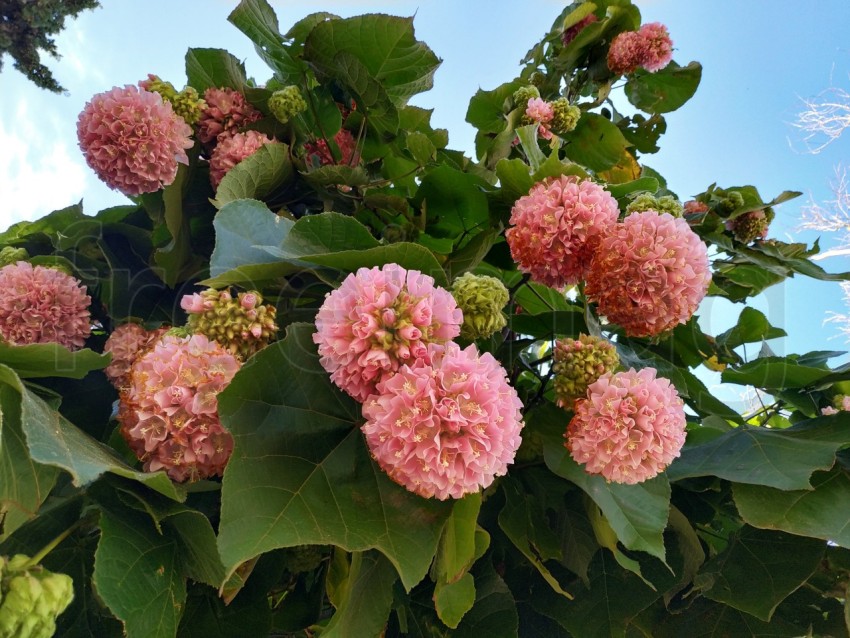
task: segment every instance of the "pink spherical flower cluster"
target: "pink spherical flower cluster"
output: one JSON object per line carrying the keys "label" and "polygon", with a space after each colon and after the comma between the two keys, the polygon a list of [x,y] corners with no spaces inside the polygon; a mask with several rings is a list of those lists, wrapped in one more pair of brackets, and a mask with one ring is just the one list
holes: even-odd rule
{"label": "pink spherical flower cluster", "polygon": [[639,371],[632,369],[622,372],[605,374],[588,388],[587,398],[577,402],[575,414],[568,427],[565,444],[576,463],[585,464],[585,470],[591,474],[600,474],[612,482],[632,484],[643,482],[662,472],[679,454],[685,440],[686,421],[682,401],[668,379],[656,378],[656,369],[645,368]]}
{"label": "pink spherical flower cluster", "polygon": [[587,276],[592,257],[601,240],[616,224],[619,213],[617,202],[604,188],[588,180],[580,181],[575,176],[563,176],[538,182],[528,194],[520,198],[514,205],[506,235],[513,259],[517,262],[521,271],[529,273],[533,281],[555,288],[577,283]]}
{"label": "pink spherical flower cluster", "polygon": [[156,191],[174,181],[179,163],[188,164],[186,149],[193,147],[191,127],[180,117],[174,113],[172,106],[158,94],[130,85],[123,87],[115,87],[109,91],[95,95],[79,115],[77,129],[79,144],[88,164],[109,187],[128,195],[136,195]]}
{"label": "pink spherical flower cluster", "polygon": [[589,300],[597,302],[599,313],[623,327],[628,336],[654,336],[689,320],[706,294],[711,278],[706,246],[682,218],[675,218],[669,214],[648,210],[630,215],[602,240],[593,259],[585,291]]}
{"label": "pink spherical flower cluster", "polygon": [[210,158],[210,180],[215,189],[227,173],[237,164],[259,150],[262,146],[274,142],[269,137],[255,130],[249,130],[244,132],[221,137]]}
{"label": "pink spherical flower cluster", "polygon": [[15,345],[24,345],[42,343],[57,343],[70,349],[82,348],[91,331],[91,320],[89,308],[92,299],[86,294],[86,288],[75,278],[56,269],[33,265],[27,262],[21,261],[0,268],[0,339]]}
{"label": "pink spherical flower cluster", "polygon": [[217,410],[217,395],[228,385],[240,366],[238,360],[215,342],[201,335],[181,338],[167,334],[150,350],[137,359],[131,369],[129,386],[121,391],[118,417],[123,435],[131,448],[144,463],[145,471],[165,470],[170,478],[176,481],[197,480],[222,474],[233,448],[232,436],[221,425]]}
{"label": "pink spherical flower cluster", "polygon": [[137,357],[145,351],[166,332],[169,328],[160,328],[156,330],[149,331],[142,326],[134,323],[127,323],[116,327],[107,340],[104,347],[104,353],[112,353],[112,360],[104,371],[110,381],[115,387],[120,388],[127,384],[131,368]]}
{"label": "pink spherical flower cluster", "polygon": [[667,66],[672,59],[672,41],[665,26],[659,23],[649,23],[642,26],[639,31],[619,33],[613,40],[609,49],[607,61],[610,71],[617,75],[624,75],[632,73],[641,67],[650,72],[655,72]]}
{"label": "pink spherical flower cluster", "polygon": [[308,161],[308,165],[314,168],[321,166],[337,164],[344,165],[351,165],[359,163],[359,155],[357,152],[357,143],[352,133],[346,129],[341,129],[334,135],[334,140],[340,151],[340,161],[336,162],[330,148],[325,140],[321,139],[305,144],[306,157]]}
{"label": "pink spherical flower cluster", "polygon": [[528,101],[525,113],[528,118],[540,124],[546,124],[550,122],[554,115],[554,111],[552,105],[541,98],[530,98]]}
{"label": "pink spherical flower cluster", "polygon": [[489,352],[481,355],[473,344],[462,350],[454,342],[443,346],[430,344],[428,357],[419,358],[379,384],[377,390],[362,406],[366,423],[361,427],[373,457],[393,480],[425,498],[460,498],[490,485],[496,476],[504,475],[521,442],[521,403],[516,392],[509,384],[504,369]]}
{"label": "pink spherical flower cluster", "polygon": [[387,264],[380,268],[362,268],[348,276],[338,289],[328,295],[316,316],[317,332],[313,335],[323,366],[337,386],[361,402],[371,395],[380,381],[396,372],[401,365],[427,356],[427,344],[444,343],[458,336],[464,318],[450,292],[434,285],[433,278],[418,271],[405,269],[396,264]]}
{"label": "pink spherical flower cluster", "polygon": [[229,88],[208,88],[204,94],[205,107],[198,123],[198,138],[202,143],[207,144],[215,143],[221,135],[228,136],[237,132],[241,128],[262,118],[262,113],[252,106],[239,91]]}

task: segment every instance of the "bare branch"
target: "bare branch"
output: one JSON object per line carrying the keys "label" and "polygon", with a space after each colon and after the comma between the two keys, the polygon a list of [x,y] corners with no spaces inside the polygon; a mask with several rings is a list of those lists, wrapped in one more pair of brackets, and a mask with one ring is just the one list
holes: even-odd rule
{"label": "bare branch", "polygon": [[835,169],[835,179],[829,184],[835,198],[822,203],[812,202],[803,208],[802,212],[803,220],[799,228],[810,230],[838,233],[839,246],[835,249],[818,257],[823,258],[829,256],[846,254],[846,249],[850,248],[850,175],[846,166],[839,165]]}
{"label": "bare branch", "polygon": [[850,127],[850,93],[840,88],[833,87],[824,91],[814,98],[802,100],[805,106],[794,125],[807,134],[804,138],[811,153],[815,154],[820,152],[826,147],[841,136],[844,131]]}

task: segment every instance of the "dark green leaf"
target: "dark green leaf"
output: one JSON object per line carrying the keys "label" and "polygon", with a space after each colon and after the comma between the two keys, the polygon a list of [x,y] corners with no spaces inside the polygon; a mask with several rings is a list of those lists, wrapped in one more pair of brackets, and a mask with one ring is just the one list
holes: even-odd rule
{"label": "dark green leaf", "polygon": [[753,308],[747,307],[742,310],[736,326],[717,336],[717,343],[730,348],[734,348],[745,343],[759,343],[764,340],[787,336],[784,330],[771,326],[764,314]]}
{"label": "dark green leaf", "polygon": [[728,606],[703,599],[699,599],[682,613],[667,615],[660,626],[653,627],[653,638],[719,638],[800,638],[800,628],[780,619],[775,619],[768,624],[746,613],[741,612]]}
{"label": "dark green leaf", "polygon": [[407,134],[406,139],[406,146],[414,160],[422,166],[426,166],[436,158],[436,147],[426,134],[416,131],[412,131]]}
{"label": "dark green leaf", "polygon": [[304,64],[292,56],[289,45],[284,44],[283,38],[279,32],[278,21],[273,9],[266,0],[242,0],[233,12],[229,15],[228,20],[247,36],[254,44],[258,55],[271,67],[282,82],[286,83],[301,84],[300,79],[303,73]]}
{"label": "dark green leaf", "polygon": [[240,199],[262,199],[291,179],[293,172],[288,146],[280,143],[265,144],[254,153],[234,166],[222,179],[216,191],[215,206],[219,208],[232,201]]}
{"label": "dark green leaf", "polygon": [[75,379],[82,379],[91,371],[104,368],[110,361],[111,356],[96,353],[89,349],[71,351],[60,345],[53,343],[22,345],[10,345],[6,343],[0,343],[0,363],[13,369],[20,378],[63,377]]}
{"label": "dark green leaf", "polygon": [[381,636],[391,609],[393,599],[392,586],[398,577],[392,565],[382,554],[373,551],[368,553],[355,552],[351,557],[351,564],[341,600],[336,603],[337,611],[321,634],[327,638],[377,638]]}
{"label": "dark green leaf", "polygon": [[304,217],[298,220],[280,243],[281,250],[294,256],[313,255],[356,250],[363,250],[378,247],[379,243],[371,234],[368,228],[352,217],[332,212]]}
{"label": "dark green leaf", "polygon": [[179,572],[179,548],[171,538],[158,535],[146,521],[124,514],[120,515],[103,512],[100,519],[101,537],[96,553],[93,583],[100,597],[124,624],[127,638],[173,638],[176,634],[186,597],[185,583]]}
{"label": "dark green leaf", "polygon": [[476,568],[475,575],[476,598],[472,609],[467,612],[458,628],[452,635],[456,638],[479,638],[483,636],[494,638],[505,638],[517,636],[518,619],[515,601],[510,591],[502,579],[489,563],[484,563],[480,569]]}
{"label": "dark green leaf", "polygon": [[812,477],[813,490],[782,491],[774,488],[754,485],[740,484],[732,485],[735,503],[743,519],[752,526],[767,529],[781,530],[794,534],[832,541],[844,547],[850,546],[850,530],[846,508],[838,505],[850,502],[850,475],[842,469],[835,469],[830,472],[818,473]]}
{"label": "dark green leaf", "polygon": [[579,333],[588,331],[583,312],[576,307],[568,311],[564,310],[552,311],[535,315],[527,314],[512,315],[509,320],[509,326],[512,331],[518,334],[529,335],[537,338],[546,339],[558,337],[577,337]]}
{"label": "dark green leaf", "polygon": [[672,61],[668,66],[654,73],[640,70],[629,76],[625,86],[626,96],[631,103],[638,108],[648,113],[665,113],[677,110],[693,96],[701,80],[702,68],[698,62],[692,62],[683,68]]}
{"label": "dark green leaf", "polygon": [[391,481],[372,461],[356,424],[360,421],[359,405],[334,388],[319,362],[312,339],[313,326],[292,325],[285,338],[250,359],[219,398],[219,412],[225,425],[234,435],[236,446],[223,480],[219,550],[229,573],[241,563],[271,549],[307,544],[335,544],[351,552],[377,548],[390,559],[408,589],[420,581],[429,568],[444,524],[450,513],[450,504],[424,499],[411,493]]}
{"label": "dark green leaf", "polygon": [[850,441],[850,413],[841,413],[835,416],[818,418],[781,430],[752,427],[743,425],[700,445],[685,446],[680,457],[673,461],[666,473],[674,481],[697,476],[717,476],[734,482],[768,486],[785,490],[809,489],[812,472],[832,468],[836,452]]}
{"label": "dark green leaf", "polygon": [[436,237],[445,237],[455,239],[478,232],[489,225],[489,207],[484,190],[488,185],[479,178],[444,165],[428,173],[422,180],[413,203],[424,211],[427,221],[426,230]]}
{"label": "dark green leaf", "polygon": [[704,565],[695,581],[695,585],[707,597],[753,615],[765,621],[770,621],[777,606],[791,593],[806,582],[818,566],[824,555],[825,545],[822,541],[778,532],[761,530],[746,526],[733,536],[725,550]]}
{"label": "dark green leaf", "polygon": [[432,577],[435,581],[452,582],[469,570],[476,557],[476,535],[478,515],[481,507],[481,497],[480,493],[474,493],[454,502],[451,515],[448,519],[442,533],[432,570]]}
{"label": "dark green leaf", "polygon": [[268,245],[277,245],[282,242],[294,224],[291,220],[275,215],[263,203],[253,200],[237,200],[226,205],[217,213],[213,223],[216,234],[216,246],[210,261],[210,271],[213,278],[228,271],[248,265],[269,263],[277,260],[260,247]]}
{"label": "dark green leaf", "polygon": [[432,88],[433,75],[440,61],[428,47],[415,39],[412,19],[385,15],[373,14],[344,19],[328,20],[316,25],[307,38],[303,56],[317,70],[335,77],[335,71],[340,54],[346,54],[358,60],[371,76],[384,87],[388,95],[397,106],[403,106],[409,97]]}
{"label": "dark green leaf", "polygon": [[193,272],[185,273],[186,268],[191,262],[191,235],[188,216],[184,214],[183,205],[183,198],[187,189],[189,176],[189,169],[186,165],[180,164],[174,181],[163,189],[162,194],[164,209],[164,221],[171,238],[170,242],[162,248],[158,248],[154,255],[154,259],[159,268],[156,272],[169,287],[175,287],[176,283],[197,274]]}
{"label": "dark green leaf", "polygon": [[618,127],[602,116],[591,113],[583,113],[574,131],[564,136],[567,143],[564,150],[568,158],[595,171],[603,171],[616,165],[624,153],[628,143]]}
{"label": "dark green leaf", "polygon": [[487,91],[479,89],[471,99],[466,116],[466,121],[484,133],[499,133],[504,131],[506,122],[505,107],[506,100],[510,98],[516,90],[525,84],[521,79],[500,85],[495,90]]}
{"label": "dark green leaf", "polygon": [[55,468],[37,463],[29,455],[22,424],[21,396],[10,386],[0,383],[0,457],[0,540],[4,539],[22,525],[34,517],[55,483],[58,473]]}
{"label": "dark green leaf", "polygon": [[190,48],[185,56],[187,81],[202,97],[205,90],[209,88],[231,88],[241,92],[244,88],[246,83],[245,69],[243,63],[230,53],[222,49],[202,48]]}
{"label": "dark green leaf", "polygon": [[777,357],[762,357],[735,368],[728,368],[721,374],[722,382],[743,385],[751,385],[759,388],[770,389],[790,389],[806,387],[815,383],[830,374],[829,370],[816,367],[801,365],[787,358]]}

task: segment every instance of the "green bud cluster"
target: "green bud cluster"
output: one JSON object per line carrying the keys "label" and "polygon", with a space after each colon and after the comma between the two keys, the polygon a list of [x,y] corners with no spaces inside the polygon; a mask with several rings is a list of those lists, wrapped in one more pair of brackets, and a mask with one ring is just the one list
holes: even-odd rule
{"label": "green bud cluster", "polygon": [[727,214],[731,213],[744,205],[744,199],[741,192],[732,190],[734,191],[729,191],[719,204],[720,209]]}
{"label": "green bud cluster", "polygon": [[31,566],[29,556],[17,555],[10,559],[0,556],[0,638],[51,638],[56,633],[56,619],[70,604],[74,596],[72,579],[64,574],[52,573],[39,565]]}
{"label": "green bud cluster", "polygon": [[179,116],[190,126],[196,124],[200,119],[203,112],[206,107],[206,103],[199,95],[196,89],[187,86],[173,97],[170,101],[175,112]]}
{"label": "green bud cluster", "polygon": [[728,224],[734,235],[737,240],[744,244],[748,244],[757,239],[764,238],[768,230],[770,219],[768,215],[763,211],[751,211],[731,220]]}
{"label": "green bud cluster", "polygon": [[530,85],[521,87],[514,92],[513,95],[514,104],[518,107],[526,108],[525,107],[530,99],[531,99],[540,97],[540,93],[537,87],[532,85]]}
{"label": "green bud cluster", "polygon": [[585,397],[589,386],[605,373],[614,371],[619,366],[619,359],[614,345],[605,339],[584,334],[580,334],[578,339],[566,338],[556,341],[554,351],[554,388],[558,405],[571,410],[576,399]]}
{"label": "green bud cluster", "polygon": [[534,71],[529,77],[529,81],[533,86],[538,87],[542,86],[546,82],[546,77],[543,73],[538,71]]}
{"label": "green bud cluster", "polygon": [[294,85],[290,85],[280,90],[274,92],[268,101],[268,107],[276,119],[280,122],[284,124],[297,115],[307,109],[307,104],[298,87]]}
{"label": "green bud cluster", "polygon": [[264,305],[260,293],[253,291],[238,293],[235,299],[229,292],[208,289],[199,294],[205,302],[205,309],[199,313],[190,312],[187,327],[194,334],[202,334],[220,344],[235,356],[245,360],[268,345],[275,338],[278,328],[276,321],[276,308],[272,305]]}
{"label": "green bud cluster", "polygon": [[146,84],[148,91],[159,93],[163,100],[170,103],[175,113],[183,119],[187,124],[192,125],[198,122],[203,111],[206,107],[206,103],[199,95],[196,89],[188,86],[178,92],[170,82],[165,81],[152,74]]}
{"label": "green bud cluster", "polygon": [[503,310],[509,299],[509,292],[501,281],[493,277],[466,273],[454,280],[451,292],[463,314],[463,323],[461,327],[461,336],[466,339],[471,340],[479,338],[486,338],[505,327],[507,320]]}
{"label": "green bud cluster", "polygon": [[562,97],[552,102],[551,104],[554,114],[550,124],[551,129],[556,133],[560,134],[567,133],[574,130],[580,118],[582,113],[579,107],[570,104],[567,98]]}
{"label": "green bud cluster", "polygon": [[668,195],[657,197],[648,193],[642,193],[629,203],[626,209],[627,214],[649,210],[654,210],[660,213],[668,213],[675,217],[681,217],[683,214],[683,207],[681,203],[672,196]]}
{"label": "green bud cluster", "polygon": [[0,249],[0,267],[16,263],[19,261],[25,261],[30,258],[27,250],[23,248],[16,248],[9,246],[7,246]]}

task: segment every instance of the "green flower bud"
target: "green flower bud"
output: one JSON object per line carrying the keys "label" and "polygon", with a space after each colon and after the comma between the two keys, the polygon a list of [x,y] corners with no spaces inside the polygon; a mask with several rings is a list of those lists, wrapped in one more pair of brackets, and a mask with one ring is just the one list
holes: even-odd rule
{"label": "green flower bud", "polygon": [[0,638],[51,638],[56,632],[56,618],[66,609],[73,599],[73,583],[71,578],[64,574],[55,574],[38,565],[29,567],[29,556],[18,555],[10,559],[0,558]]}
{"label": "green flower bud", "polygon": [[554,114],[550,124],[551,129],[556,133],[560,134],[567,133],[574,130],[580,118],[582,113],[579,107],[570,104],[567,98],[560,98],[551,103]]}
{"label": "green flower bud", "polygon": [[468,272],[454,280],[451,292],[463,314],[463,323],[461,327],[461,336],[466,339],[473,340],[482,337],[486,338],[505,327],[507,320],[502,310],[509,300],[509,293],[502,282],[493,277],[476,275]]}
{"label": "green flower bud", "polygon": [[529,76],[529,81],[533,86],[538,87],[542,86],[546,80],[546,76],[542,72],[536,71]]}
{"label": "green flower bud", "polygon": [[199,95],[196,89],[192,87],[185,87],[183,90],[176,94],[170,99],[174,112],[183,119],[190,126],[196,124],[200,119],[203,112],[206,107],[206,103]]}
{"label": "green flower bud", "polygon": [[293,574],[312,571],[320,565],[326,554],[326,548],[322,546],[312,545],[301,545],[287,548],[283,550],[285,568]]}
{"label": "green flower bud", "polygon": [[540,97],[540,92],[536,86],[529,85],[521,87],[513,93],[513,98],[515,106],[525,108],[529,100],[531,99]]}
{"label": "green flower bud", "polygon": [[295,116],[307,109],[307,104],[302,96],[298,87],[293,84],[273,93],[268,102],[268,107],[277,120],[282,123],[286,123]]}
{"label": "green flower bud", "polygon": [[190,302],[183,306],[189,313],[187,328],[193,334],[203,334],[208,338],[216,341],[235,356],[245,360],[269,344],[276,336],[278,328],[276,321],[276,308],[272,305],[264,305],[260,293],[253,291],[238,293],[235,299],[229,292],[207,289],[198,295],[203,306],[202,310],[193,308]]}
{"label": "green flower bud", "polygon": [[26,249],[22,248],[16,248],[9,246],[7,246],[0,249],[0,267],[12,264],[29,259],[29,255]]}
{"label": "green flower bud", "polygon": [[554,387],[558,405],[571,410],[576,399],[585,398],[589,386],[605,373],[614,371],[619,365],[619,359],[614,344],[604,339],[580,333],[578,340],[567,338],[558,340],[555,344],[553,370],[555,374]]}
{"label": "green flower bud", "polygon": [[147,91],[158,93],[164,101],[172,102],[176,96],[177,92],[174,86],[170,82],[164,81],[156,75],[149,75],[147,80],[143,84]]}
{"label": "green flower bud", "polygon": [[657,197],[648,193],[642,193],[636,197],[627,207],[626,211],[627,215],[632,213],[653,210],[660,213],[668,213],[675,217],[681,217],[683,214],[683,207],[681,203],[673,197],[668,195]]}

